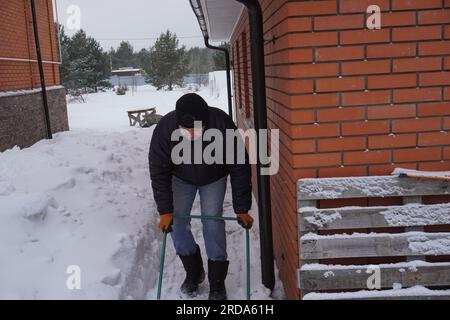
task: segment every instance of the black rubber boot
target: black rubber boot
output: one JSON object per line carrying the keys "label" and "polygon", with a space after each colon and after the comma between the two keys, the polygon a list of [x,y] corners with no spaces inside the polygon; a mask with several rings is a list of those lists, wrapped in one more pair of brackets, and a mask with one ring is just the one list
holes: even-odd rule
{"label": "black rubber boot", "polygon": [[227,294],[225,286],[225,279],[227,275],[228,269],[229,261],[218,261],[208,260],[208,276],[210,287],[209,300],[227,300]]}
{"label": "black rubber boot", "polygon": [[186,256],[179,256],[183,264],[184,268],[186,272],[186,277],[181,287],[181,292],[191,297],[195,297],[197,294],[199,284],[203,282],[205,278],[205,272],[203,267],[203,263],[199,246],[197,244],[197,251],[194,255]]}

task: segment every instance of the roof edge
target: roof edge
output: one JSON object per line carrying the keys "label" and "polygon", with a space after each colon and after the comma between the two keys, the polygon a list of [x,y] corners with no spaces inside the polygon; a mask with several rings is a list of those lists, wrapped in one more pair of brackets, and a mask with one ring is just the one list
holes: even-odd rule
{"label": "roof edge", "polygon": [[209,38],[209,31],[207,17],[205,16],[202,4],[203,3],[202,0],[189,0],[192,9],[197,18],[198,22],[204,38]]}

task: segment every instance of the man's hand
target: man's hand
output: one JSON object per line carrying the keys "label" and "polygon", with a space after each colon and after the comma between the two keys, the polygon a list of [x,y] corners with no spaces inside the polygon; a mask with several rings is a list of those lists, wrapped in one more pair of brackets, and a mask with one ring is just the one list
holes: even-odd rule
{"label": "man's hand", "polygon": [[172,231],[173,215],[172,213],[170,213],[166,214],[160,215],[159,227],[162,232],[170,233]]}
{"label": "man's hand", "polygon": [[237,213],[238,222],[242,227],[246,229],[250,229],[252,227],[254,219],[248,214],[246,213]]}

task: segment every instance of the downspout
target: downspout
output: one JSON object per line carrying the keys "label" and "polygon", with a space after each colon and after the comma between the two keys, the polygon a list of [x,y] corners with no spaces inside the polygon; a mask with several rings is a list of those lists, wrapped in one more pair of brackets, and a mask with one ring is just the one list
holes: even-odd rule
{"label": "downspout", "polygon": [[[262,10],[258,0],[235,0],[245,5],[248,13],[250,28],[250,45],[253,97],[253,102],[254,124],[256,130],[267,129],[267,116],[266,93],[264,53],[263,22]],[[271,198],[270,187],[270,177],[267,175],[261,175],[261,166],[260,156],[259,135],[258,138],[257,149],[258,159],[256,167],[258,198],[258,203],[260,230],[261,254],[262,281],[265,286],[271,290],[273,290],[275,284],[272,227]]]}
{"label": "downspout", "polygon": [[52,132],[50,122],[49,110],[48,105],[48,100],[46,87],[44,71],[40,44],[39,37],[37,20],[35,4],[35,0],[31,0],[31,8],[33,21],[34,33],[35,45],[36,47],[37,59],[39,70],[41,87],[43,103],[45,118],[47,133],[47,138],[52,140]]}
{"label": "downspout", "polygon": [[225,48],[214,46],[209,43],[209,36],[204,36],[205,46],[210,49],[214,50],[221,51],[223,52],[225,56],[226,66],[227,88],[228,102],[228,113],[231,118],[233,118],[232,108],[232,104],[231,83],[231,76],[230,57],[229,50]]}

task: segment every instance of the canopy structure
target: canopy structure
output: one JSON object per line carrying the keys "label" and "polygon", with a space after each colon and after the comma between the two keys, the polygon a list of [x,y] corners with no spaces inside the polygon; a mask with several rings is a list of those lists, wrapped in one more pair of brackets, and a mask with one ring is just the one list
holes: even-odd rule
{"label": "canopy structure", "polygon": [[235,25],[245,6],[236,1],[212,0],[190,0],[192,6],[197,17],[204,36],[207,36],[210,40],[215,42],[224,41],[228,42],[230,39]]}

